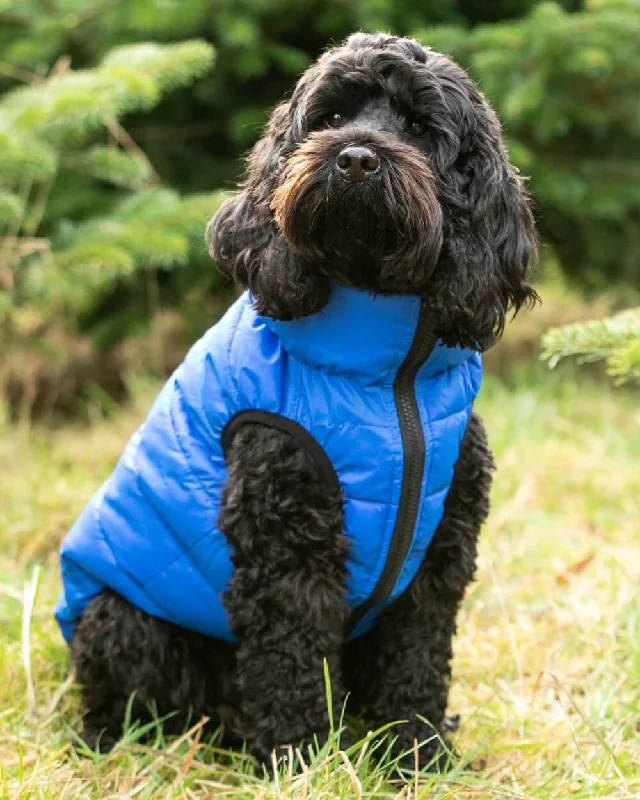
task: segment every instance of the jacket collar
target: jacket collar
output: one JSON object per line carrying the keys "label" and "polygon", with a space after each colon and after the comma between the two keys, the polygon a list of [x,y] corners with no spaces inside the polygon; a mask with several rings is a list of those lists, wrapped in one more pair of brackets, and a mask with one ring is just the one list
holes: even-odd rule
{"label": "jacket collar", "polygon": [[[298,360],[331,372],[350,374],[371,382],[392,380],[407,354],[415,335],[421,308],[421,298],[416,295],[377,295],[332,283],[331,296],[326,306],[317,314],[287,322],[264,318],[266,325],[277,335],[286,351]],[[427,377],[467,360],[474,351],[447,347],[438,342],[427,362],[420,372],[420,377]]]}

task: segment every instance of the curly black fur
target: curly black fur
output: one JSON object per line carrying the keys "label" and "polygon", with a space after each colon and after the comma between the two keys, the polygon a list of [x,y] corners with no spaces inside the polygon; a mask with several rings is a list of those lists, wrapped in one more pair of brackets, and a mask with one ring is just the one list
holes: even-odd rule
{"label": "curly black fur", "polygon": [[189,721],[198,722],[203,716],[210,717],[210,727],[214,728],[231,716],[230,708],[235,708],[235,652],[232,646],[222,641],[212,643],[209,638],[174,626],[144,613],[108,589],[95,598],[82,615],[71,643],[71,655],[86,710],[82,738],[91,749],[110,750],[122,734],[128,705],[132,699],[130,719],[146,721],[170,715],[163,727],[166,734],[181,733]]}
{"label": "curly black fur", "polygon": [[[251,752],[267,763],[274,748],[323,738],[329,727],[323,671],[324,658],[330,669],[336,718],[348,693],[352,710],[362,713],[369,729],[403,718],[394,747],[397,754],[451,727],[445,718],[457,611],[475,568],[477,536],[488,512],[492,461],[480,419],[473,415],[466,431],[442,521],[413,585],[365,636],[345,645],[349,611],[345,598],[347,541],[343,535],[342,500],[338,486],[329,485],[315,460],[289,433],[251,422],[237,430],[227,448],[228,475],[218,524],[232,546],[235,570],[224,599],[237,645],[209,639],[152,618],[109,591],[97,597],[83,614],[72,642],[72,655],[86,706],[84,739],[108,747],[119,737],[129,695],[135,693],[133,715],[144,719],[152,706],[161,715],[178,710],[170,723],[174,730],[205,714],[233,739],[245,739]],[[331,280],[377,292],[419,293],[430,310],[439,336],[446,342],[484,349],[502,332],[508,312],[536,299],[525,278],[536,248],[533,223],[524,186],[506,158],[496,117],[464,72],[451,61],[407,39],[355,34],[341,47],[328,52],[302,76],[290,100],[274,110],[268,129],[249,157],[247,179],[239,195],[220,210],[206,233],[214,256],[225,271],[251,290],[260,313],[283,319],[312,314],[327,304]],[[335,158],[341,147],[352,142],[374,147],[381,161],[378,173],[360,184],[348,186],[335,173]],[[428,763],[441,752],[435,740],[421,752],[422,763]]]}

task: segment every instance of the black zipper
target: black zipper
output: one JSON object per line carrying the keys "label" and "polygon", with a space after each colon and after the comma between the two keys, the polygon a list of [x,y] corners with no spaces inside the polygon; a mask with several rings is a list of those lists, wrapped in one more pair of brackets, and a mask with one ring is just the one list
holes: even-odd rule
{"label": "black zipper", "polygon": [[415,383],[418,372],[433,352],[437,339],[430,327],[427,309],[422,305],[414,337],[407,355],[399,367],[393,386],[394,398],[399,420],[403,452],[403,470],[401,491],[397,515],[387,560],[380,577],[369,598],[353,612],[349,624],[349,633],[353,630],[364,616],[375,606],[382,602],[392,593],[410,548],[419,509],[426,454],[425,441],[418,406]]}

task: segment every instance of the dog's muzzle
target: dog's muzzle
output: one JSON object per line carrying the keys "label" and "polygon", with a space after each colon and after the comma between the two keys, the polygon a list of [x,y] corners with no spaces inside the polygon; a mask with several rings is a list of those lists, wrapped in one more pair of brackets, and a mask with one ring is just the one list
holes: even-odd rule
{"label": "dog's muzzle", "polygon": [[351,144],[342,149],[336,158],[335,163],[339,172],[344,179],[349,182],[360,182],[370,177],[378,171],[380,167],[380,159],[376,153],[372,148],[365,146]]}

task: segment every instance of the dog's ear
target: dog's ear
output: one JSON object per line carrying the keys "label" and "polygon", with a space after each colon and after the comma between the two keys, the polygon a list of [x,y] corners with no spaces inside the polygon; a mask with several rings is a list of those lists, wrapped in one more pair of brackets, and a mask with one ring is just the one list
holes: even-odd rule
{"label": "dog's ear", "polygon": [[463,130],[457,157],[439,174],[439,194],[445,213],[443,251],[427,299],[442,330],[443,339],[449,344],[459,344],[485,350],[501,336],[510,308],[516,313],[523,305],[536,303],[538,296],[527,282],[528,271],[538,252],[533,216],[526,188],[517,172],[510,164],[502,141],[499,123],[493,111],[473,86],[470,91],[471,106],[465,103],[467,124]]}
{"label": "dog's ear", "polygon": [[221,207],[207,227],[206,238],[211,254],[225,276],[236,281],[252,292],[256,309],[260,314],[278,319],[287,320],[309,315],[320,310],[328,302],[330,289],[328,278],[292,250],[275,225],[270,207],[273,193],[289,142],[289,103],[283,103],[274,110],[265,133],[252,150],[247,161],[246,179],[239,193]]}

